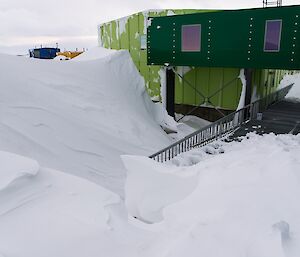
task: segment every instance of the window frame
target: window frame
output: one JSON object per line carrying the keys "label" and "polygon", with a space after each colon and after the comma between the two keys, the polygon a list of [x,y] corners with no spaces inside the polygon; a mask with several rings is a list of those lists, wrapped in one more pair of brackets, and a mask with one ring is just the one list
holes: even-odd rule
{"label": "window frame", "polygon": [[[202,25],[200,24],[186,24],[181,26],[181,52],[191,52],[198,53],[196,52],[200,53],[202,48],[202,42],[201,44],[202,38]],[[184,50],[183,47],[183,31],[184,27],[199,27],[199,50]]]}
{"label": "window frame", "polygon": [[[281,19],[273,19],[271,20],[266,20],[265,22],[264,45],[263,51],[266,52],[280,52],[281,46],[282,26],[283,20]],[[280,22],[280,29],[279,34],[278,49],[276,50],[268,50],[266,49],[267,37],[267,27],[269,22]]]}

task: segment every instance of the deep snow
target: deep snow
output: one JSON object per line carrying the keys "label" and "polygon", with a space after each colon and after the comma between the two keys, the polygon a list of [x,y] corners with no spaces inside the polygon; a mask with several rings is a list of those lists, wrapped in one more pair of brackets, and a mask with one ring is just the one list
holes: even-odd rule
{"label": "deep snow", "polygon": [[300,207],[296,198],[300,195],[300,135],[281,135],[277,136],[273,134],[261,136],[250,134],[242,142],[222,143],[225,152],[203,160],[195,165],[187,167],[179,167],[168,164],[156,163],[144,157],[123,156],[123,159],[128,170],[128,177],[126,185],[126,204],[130,214],[145,222],[155,223],[156,231],[161,233],[157,240],[161,248],[160,255],[152,256],[189,256],[234,257],[291,256],[295,257],[300,255]]}
{"label": "deep snow", "polygon": [[300,136],[288,135],[267,135],[261,136],[250,134],[242,142],[222,143],[225,152],[205,159],[193,166],[181,167],[170,164],[161,164],[145,157],[122,156],[129,173],[126,188],[126,208],[120,197],[96,184],[68,174],[40,167],[35,161],[4,152],[0,152],[0,159],[5,166],[0,165],[0,179],[6,180],[7,171],[13,171],[14,178],[0,189],[0,256],[11,257],[70,257],[94,256],[127,257],[180,257],[184,256],[231,257],[297,257],[300,253],[300,207],[298,203],[300,192]]}
{"label": "deep snow", "polygon": [[0,149],[30,157],[37,160],[41,165],[81,176],[122,195],[125,176],[124,167],[119,156],[123,154],[132,154],[149,155],[172,142],[159,125],[166,127],[165,120],[175,131],[177,125],[163,110],[159,104],[154,105],[145,91],[144,82],[135,67],[127,51],[112,51],[105,49],[98,48],[90,50],[71,61],[59,62],[51,60],[42,60],[4,55],[0,55]]}
{"label": "deep snow", "polygon": [[[175,158],[172,162],[161,164],[144,157],[171,142],[160,126],[183,133],[187,128],[174,122],[163,110],[160,105],[154,105],[145,92],[144,85],[127,52],[112,52],[107,55],[100,49],[90,53],[99,57],[94,60],[86,54],[83,59],[65,62],[45,61],[0,55],[1,76],[0,113],[0,257],[80,257],[84,256],[135,257],[180,257],[184,256],[229,257],[300,257],[300,206],[297,199],[300,194],[300,135],[263,135],[249,134],[240,142],[218,142],[201,149],[196,149]],[[295,98],[300,87],[300,76],[296,75],[284,79],[297,83],[289,95]],[[121,197],[125,178],[125,166],[127,170],[124,201]],[[30,157],[22,157],[14,153]],[[120,158],[122,153],[123,165]]]}

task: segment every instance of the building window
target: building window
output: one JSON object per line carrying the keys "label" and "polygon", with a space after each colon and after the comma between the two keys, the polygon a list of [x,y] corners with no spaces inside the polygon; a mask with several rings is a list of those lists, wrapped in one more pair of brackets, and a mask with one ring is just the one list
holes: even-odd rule
{"label": "building window", "polygon": [[266,21],[265,30],[264,50],[266,52],[279,52],[280,50],[281,33],[282,27],[282,20],[268,20]]}
{"label": "building window", "polygon": [[140,38],[140,49],[143,50],[147,49],[146,35],[141,35]]}
{"label": "building window", "polygon": [[201,50],[201,26],[200,24],[197,24],[193,25],[183,25],[181,30],[182,36],[181,48],[182,52],[200,52]]}

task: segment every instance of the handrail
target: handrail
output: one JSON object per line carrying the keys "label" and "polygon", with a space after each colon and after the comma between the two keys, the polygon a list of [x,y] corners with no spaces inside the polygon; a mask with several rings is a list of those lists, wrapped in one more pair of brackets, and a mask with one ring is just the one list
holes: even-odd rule
{"label": "handrail", "polygon": [[248,105],[243,108],[232,113],[196,131],[163,149],[148,157],[159,162],[164,162],[170,160],[176,156],[193,148],[202,146],[231,133],[237,128],[241,126],[244,123],[257,118],[257,114],[267,109],[270,105],[283,99],[287,94],[293,85],[291,84],[258,100]]}

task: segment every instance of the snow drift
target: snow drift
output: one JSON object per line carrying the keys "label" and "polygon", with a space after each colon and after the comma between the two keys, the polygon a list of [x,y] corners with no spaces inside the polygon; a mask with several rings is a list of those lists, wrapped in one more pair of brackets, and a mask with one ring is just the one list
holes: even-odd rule
{"label": "snow drift", "polygon": [[[186,192],[175,201],[163,201],[162,199],[174,199],[175,195],[172,180],[179,179],[178,173],[180,169],[173,166],[144,160],[140,157],[122,158],[129,173],[126,188],[126,201],[129,208],[129,213],[141,220],[149,221],[156,224],[148,225],[149,229],[154,226],[157,233],[161,233],[156,242],[161,246],[158,256],[170,257],[195,256],[228,257],[239,257],[244,256],[251,257],[274,256],[278,257],[291,256],[295,257],[300,255],[300,208],[297,202],[297,195],[300,195],[300,164],[298,156],[300,156],[300,135],[281,135],[277,136],[273,134],[261,136],[250,134],[241,142],[223,143],[224,153],[204,160],[193,166],[181,168],[182,174],[181,182],[177,184],[177,192],[183,192],[185,188],[190,188],[190,193]],[[192,173],[196,184],[191,185],[191,181],[185,178]],[[158,209],[161,215],[158,220],[153,214],[157,214]],[[138,170],[148,176],[140,176]]]}
{"label": "snow drift", "polygon": [[[1,162],[0,169],[0,191],[4,190],[6,188],[11,184],[20,179],[27,176],[34,176],[38,173],[39,169],[39,166],[37,162],[33,160],[10,153],[0,151],[0,164]],[[17,163],[16,159],[18,159]]]}
{"label": "snow drift", "polygon": [[127,209],[131,215],[144,221],[152,223],[161,221],[163,219],[162,212],[164,207],[181,200],[191,193],[195,188],[197,184],[197,173],[192,171],[192,173],[187,170],[158,163],[146,157],[122,156],[122,159],[128,172],[127,173],[126,185],[125,189],[126,197],[125,202]]}
{"label": "snow drift", "polygon": [[[120,257],[180,257],[184,256],[231,257],[298,257],[300,253],[300,209],[297,198],[300,193],[300,137],[292,135],[267,135],[261,136],[250,134],[241,142],[223,143],[224,153],[205,159],[193,166],[179,168],[170,164],[161,164],[145,158],[132,156],[123,158],[129,173],[127,186],[131,183],[126,200],[129,205],[129,223],[123,200],[114,193],[84,179],[53,170],[40,167],[36,161],[5,152],[0,152],[0,174],[5,176],[10,171],[19,177],[0,191],[0,256],[11,257],[66,257],[99,256]],[[131,217],[131,210],[138,210],[136,218]],[[28,174],[22,178],[17,174]]]}
{"label": "snow drift", "polygon": [[[39,167],[38,162],[10,153],[0,152],[0,179],[6,178],[2,176],[9,173],[18,179],[10,180],[11,184],[0,190],[0,256],[38,257],[55,256],[99,256],[99,242],[104,245],[100,250],[110,249],[111,256],[115,256],[113,248],[116,246],[113,233],[108,233],[111,229],[110,221],[111,217],[110,207],[119,203],[120,199],[117,195],[83,179],[60,172]],[[120,244],[118,249],[129,250],[126,246]],[[19,176],[26,173],[26,177]]]}
{"label": "snow drift", "polygon": [[[102,57],[101,49],[96,60],[87,55],[81,60],[67,62],[45,61],[0,55],[0,150],[0,257],[80,257],[84,256],[93,257],[103,256],[116,257],[180,257],[184,256],[229,257],[300,257],[300,207],[297,203],[300,192],[300,135],[263,135],[248,134],[241,142],[217,142],[223,150],[207,159],[202,149],[184,154],[169,164],[161,164],[141,156],[127,156],[133,154],[147,155],[171,142],[160,127],[165,123],[171,128],[174,124],[160,107],[152,104],[144,89],[143,81],[137,72],[127,52],[114,52]],[[125,202],[121,198],[125,176],[124,165],[127,169],[126,192]],[[68,173],[59,172],[44,166],[56,167]],[[22,154],[30,158],[23,157],[5,151]],[[75,174],[90,180],[83,179],[66,173]],[[124,166],[118,157],[123,155]]]}
{"label": "snow drift", "polygon": [[38,160],[41,165],[65,171],[88,179],[122,195],[125,172],[120,158],[120,154],[133,154],[148,155],[171,143],[158,122],[165,126],[164,117],[170,120],[162,109],[152,103],[145,90],[144,82],[135,67],[127,51],[112,51],[99,49],[87,51],[72,61],[60,62],[19,57],[0,55],[0,149],[19,154]]}
{"label": "snow drift", "polygon": [[297,73],[293,75],[285,75],[283,79],[280,83],[279,88],[282,88],[293,83],[294,83],[294,85],[289,92],[286,97],[291,100],[294,101],[300,101],[300,73]]}

